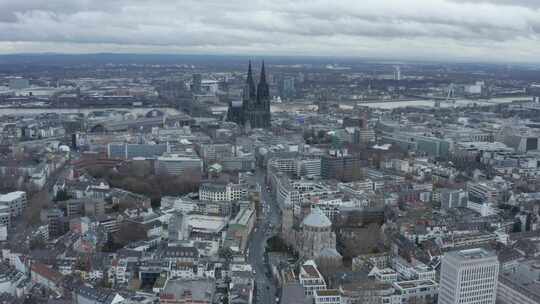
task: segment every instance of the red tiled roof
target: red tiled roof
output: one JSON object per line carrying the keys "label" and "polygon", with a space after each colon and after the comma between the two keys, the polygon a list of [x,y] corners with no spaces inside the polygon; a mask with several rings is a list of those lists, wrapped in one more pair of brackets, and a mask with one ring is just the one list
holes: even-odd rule
{"label": "red tiled roof", "polygon": [[45,278],[53,282],[58,283],[62,280],[62,275],[58,272],[50,268],[43,264],[36,262],[31,265],[31,271],[36,273]]}

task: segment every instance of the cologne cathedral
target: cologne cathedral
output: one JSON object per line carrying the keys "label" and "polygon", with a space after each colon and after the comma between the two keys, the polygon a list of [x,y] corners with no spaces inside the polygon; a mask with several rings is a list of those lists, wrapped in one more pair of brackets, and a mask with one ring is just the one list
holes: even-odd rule
{"label": "cologne cathedral", "polygon": [[271,124],[270,103],[269,86],[266,80],[264,61],[262,64],[261,73],[258,85],[256,87],[252,72],[251,63],[250,61],[249,65],[247,78],[241,101],[234,101],[229,104],[227,115],[227,120],[234,122],[246,128],[270,128]]}

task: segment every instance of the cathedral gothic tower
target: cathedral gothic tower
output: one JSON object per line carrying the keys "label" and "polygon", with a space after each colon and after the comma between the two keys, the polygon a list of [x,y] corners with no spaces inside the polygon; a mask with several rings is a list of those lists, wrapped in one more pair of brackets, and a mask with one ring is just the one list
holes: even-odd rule
{"label": "cathedral gothic tower", "polygon": [[253,76],[252,67],[250,62],[245,86],[243,91],[242,102],[230,102],[227,116],[227,120],[231,121],[243,126],[248,126],[251,128],[261,128],[265,129],[270,128],[271,124],[270,103],[269,86],[266,80],[266,75],[264,61],[262,64],[261,72],[258,85],[256,87]]}

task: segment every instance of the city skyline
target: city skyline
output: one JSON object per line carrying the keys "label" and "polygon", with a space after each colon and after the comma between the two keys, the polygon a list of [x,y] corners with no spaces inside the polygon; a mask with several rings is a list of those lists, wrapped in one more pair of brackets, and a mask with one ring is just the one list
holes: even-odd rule
{"label": "city skyline", "polygon": [[0,303],[31,304],[352,304],[540,304],[540,55],[540,2],[529,0],[229,0],[0,0]]}
{"label": "city skyline", "polygon": [[535,63],[540,61],[534,50],[540,43],[538,33],[540,26],[540,4],[529,1],[512,1],[496,0],[479,2],[440,0],[434,1],[416,0],[396,3],[391,1],[364,1],[360,3],[353,1],[305,1],[297,2],[281,1],[248,3],[238,0],[225,3],[210,1],[183,1],[181,5],[170,0],[150,3],[131,0],[110,2],[96,1],[66,1],[57,0],[44,5],[36,1],[4,1],[0,6],[0,29],[4,34],[0,36],[0,54],[35,53],[91,53],[192,54],[246,54],[276,56],[336,56],[409,60],[422,60],[516,62],[528,62]]}

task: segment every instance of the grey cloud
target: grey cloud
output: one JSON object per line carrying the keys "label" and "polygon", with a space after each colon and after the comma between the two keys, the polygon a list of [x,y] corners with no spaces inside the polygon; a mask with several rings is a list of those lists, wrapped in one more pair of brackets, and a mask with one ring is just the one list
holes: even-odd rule
{"label": "grey cloud", "polygon": [[458,3],[485,3],[497,5],[517,6],[521,6],[529,8],[539,9],[540,7],[540,2],[536,0],[451,0]]}
{"label": "grey cloud", "polygon": [[113,0],[109,1],[77,0],[49,0],[45,1],[41,0],[20,0],[16,1],[10,0],[0,1],[0,21],[9,22],[17,22],[17,13],[23,13],[31,11],[45,11],[57,13],[74,13],[82,11],[116,11],[123,6],[121,2]]}
{"label": "grey cloud", "polygon": [[134,48],[155,52],[184,51],[234,52],[238,51],[275,53],[300,52],[321,55],[331,52],[343,55],[360,52],[380,53],[372,48],[398,50],[403,54],[417,54],[426,48],[440,54],[457,55],[466,52],[473,54],[490,51],[497,45],[502,58],[507,57],[513,47],[515,54],[529,53],[530,46],[539,46],[540,11],[533,1],[488,0],[484,1],[448,0],[413,0],[403,1],[381,0],[276,0],[272,1],[254,0],[184,0],[180,1],[170,0],[147,1],[143,0],[1,0],[0,8],[0,52],[21,52],[42,47],[48,51],[56,45],[72,44],[68,50],[93,51],[100,46],[106,51]]}

